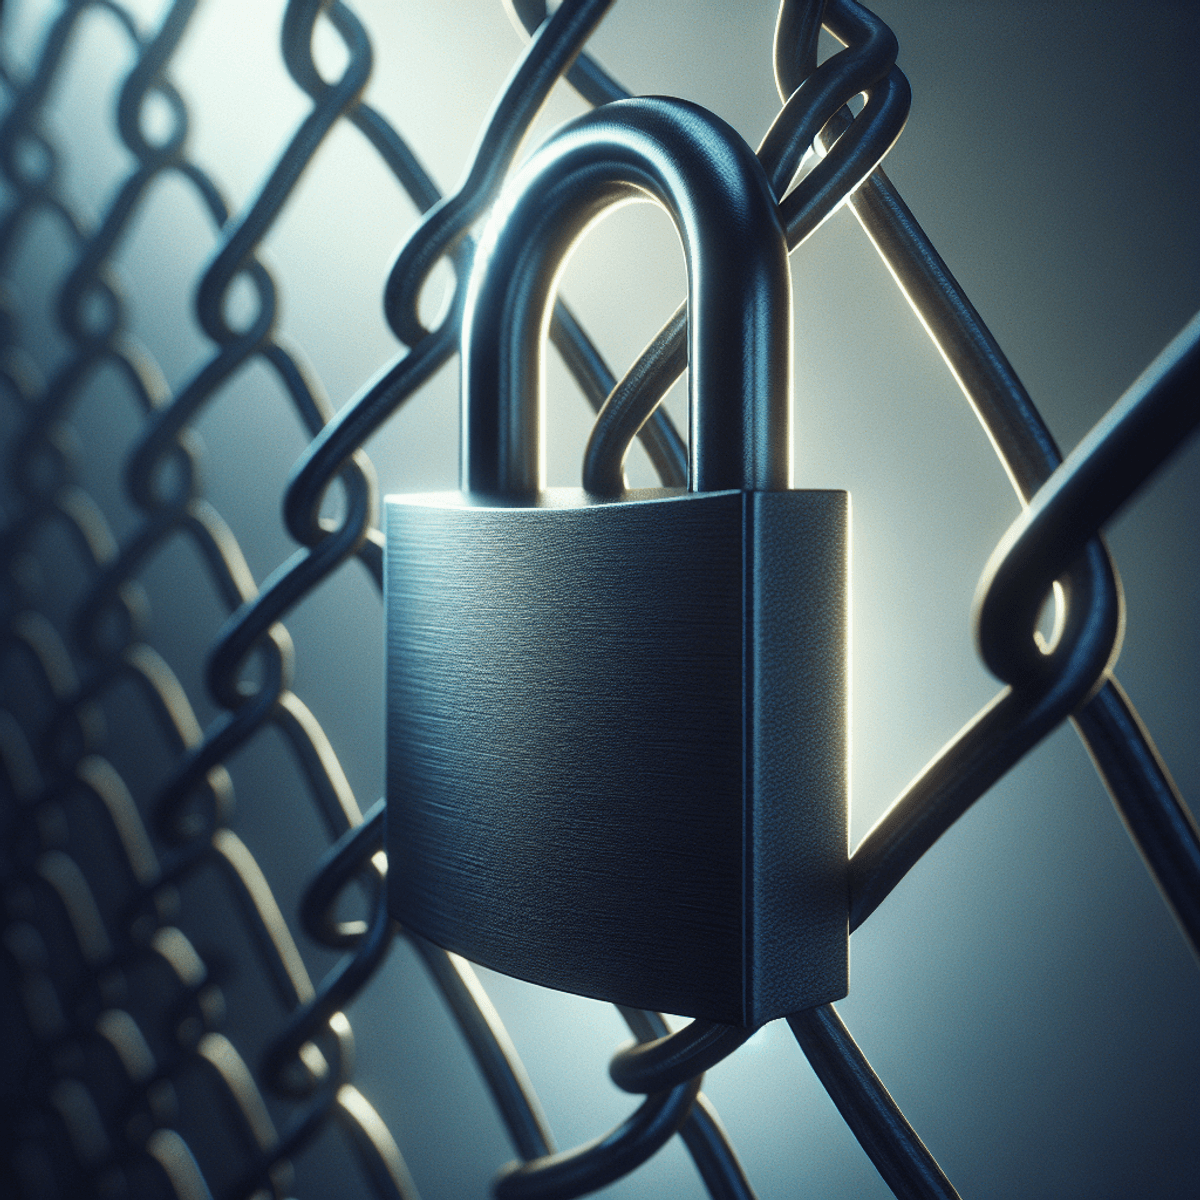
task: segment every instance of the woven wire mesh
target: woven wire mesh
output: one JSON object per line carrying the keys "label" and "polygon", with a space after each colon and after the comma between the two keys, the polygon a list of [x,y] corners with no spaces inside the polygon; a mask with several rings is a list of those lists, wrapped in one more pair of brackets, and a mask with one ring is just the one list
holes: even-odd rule
{"label": "woven wire mesh", "polygon": [[[364,728],[363,692],[380,693],[374,471],[358,449],[384,420],[409,435],[383,452],[413,460],[405,486],[427,486],[437,445],[452,464],[454,434],[391,415],[408,393],[446,401],[454,322],[425,337],[403,310],[421,275],[394,272],[386,292],[388,321],[409,349],[364,387],[382,329],[356,326],[330,260],[371,255],[375,298],[396,241],[420,248],[432,226],[411,227],[439,194],[400,136],[423,112],[359,99],[372,67],[402,55],[400,36],[370,38],[352,6],[292,2],[281,15],[287,110],[238,108],[238,86],[258,83],[253,52],[236,50],[236,12],[179,1],[163,8],[81,3],[5,10],[7,115],[0,141],[9,202],[0,242],[13,283],[6,337],[5,715],[0,730],[5,776],[5,1018],[9,1028],[6,1184],[17,1195],[416,1194],[401,1152],[426,1195],[484,1188],[426,1161],[545,1156],[551,1139],[495,1014],[465,963],[399,937],[381,908],[378,729]],[[507,1194],[579,1195],[627,1174],[631,1196],[704,1185],[713,1196],[751,1193],[710,1112],[683,1083],[650,1100],[608,1148],[505,1178]],[[795,1034],[859,1140],[897,1195],[953,1194],[855,1058],[830,1009],[796,1019]],[[231,88],[245,141],[263,152],[249,172],[202,156],[174,81],[187,53],[232,56],[210,85]],[[458,1022],[502,1118],[463,1117],[435,1098],[459,1085],[475,1104],[481,1094],[453,1037],[438,1036],[436,1067],[388,1038],[386,1022],[442,1030],[446,1020],[409,976],[425,969]],[[899,86],[877,32],[852,43],[851,60],[883,54],[815,126],[866,85],[876,89],[853,126],[868,132],[838,185],[848,191],[896,136],[879,114]],[[1146,1194],[1183,1195],[1195,1167],[1196,1084],[1165,1082],[1178,1110],[1138,1165],[1167,1157]],[[1195,829],[1160,788],[1167,860],[1123,805],[1156,875],[1187,925]],[[324,161],[336,177],[350,132],[370,147],[376,173],[340,216],[290,217]],[[1056,460],[1031,406],[994,435],[1021,490],[1032,494]],[[539,1064],[554,1042],[541,1000],[489,979],[524,1055]],[[571,3],[525,63],[563,67],[606,5]],[[942,345],[973,399],[1025,400],[995,353],[974,378],[963,368],[983,334]],[[316,295],[307,321],[344,331],[320,352],[331,404],[286,318],[289,295]],[[878,839],[856,854],[856,926],[898,877]],[[1034,743],[1042,727],[966,778],[928,843]],[[60,114],[73,102],[73,119],[117,135],[123,151],[70,162]],[[857,210],[885,249],[890,187],[878,179],[858,195]],[[560,327],[556,340],[593,403],[610,389],[574,339]],[[292,281],[263,265],[291,237],[320,268]],[[1175,1079],[1198,1060],[1192,1032],[1154,1027],[1146,1040],[1173,1047]],[[701,1171],[690,1183],[653,1151],[678,1128]],[[520,139],[493,131],[477,161],[500,178]],[[759,1074],[773,1028],[717,1069]],[[509,90],[517,136],[537,110],[528,80]],[[803,48],[814,6],[785,6],[784,30]],[[826,211],[812,194],[792,209],[799,241]],[[799,50],[776,67],[789,93],[812,68]],[[867,19],[852,4],[829,4],[825,20],[841,31]],[[172,239],[191,250],[192,273],[162,270]],[[69,90],[91,74],[109,74],[113,99]],[[653,1015],[629,1014],[638,1039],[665,1032]],[[948,708],[943,738],[985,697]],[[1087,679],[1044,724],[1058,724],[1089,690]],[[580,81],[594,102],[614,85],[595,72]],[[981,1084],[971,1103],[1003,1106],[1002,1089]],[[291,462],[304,457],[287,490],[284,527],[275,517]],[[955,1157],[949,1133],[929,1140],[945,1166]],[[1138,746],[1136,731],[1117,730],[1113,756]],[[1168,626],[1155,631],[1184,650],[1195,636]],[[483,109],[465,121],[464,155],[485,118]],[[246,113],[287,133],[283,150]],[[1103,745],[1103,713],[1092,711],[1092,745]],[[1176,1010],[1196,1007],[1189,975]],[[1054,1083],[1059,1104],[1086,1086]],[[441,1131],[410,1112],[430,1104]],[[846,1195],[872,1186],[850,1170]],[[768,40],[755,60],[770,83]],[[443,12],[424,19],[447,42]],[[1095,963],[1057,969],[1096,978]],[[493,86],[520,54],[515,39]],[[769,1140],[804,1137],[770,1124]],[[817,253],[825,227],[796,254]],[[334,245],[327,260],[304,238]],[[1129,1118],[1144,1144],[1149,1121]]]}

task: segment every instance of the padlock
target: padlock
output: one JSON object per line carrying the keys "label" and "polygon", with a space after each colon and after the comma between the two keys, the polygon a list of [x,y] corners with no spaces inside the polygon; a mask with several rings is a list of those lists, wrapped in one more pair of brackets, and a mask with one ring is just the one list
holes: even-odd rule
{"label": "padlock", "polygon": [[[608,104],[562,127],[507,184],[484,231],[469,282],[463,326],[461,492],[386,499],[387,841],[389,910],[404,927],[483,966],[542,985],[631,1006],[749,1027],[847,994],[847,609],[848,497],[844,491],[790,491],[791,292],[786,242],[769,186],[752,151],[726,123],[700,107],[678,100],[642,98]],[[543,348],[559,272],[571,246],[607,208],[633,197],[655,199],[674,219],[688,260],[689,489],[647,489],[611,500],[543,485]]]}

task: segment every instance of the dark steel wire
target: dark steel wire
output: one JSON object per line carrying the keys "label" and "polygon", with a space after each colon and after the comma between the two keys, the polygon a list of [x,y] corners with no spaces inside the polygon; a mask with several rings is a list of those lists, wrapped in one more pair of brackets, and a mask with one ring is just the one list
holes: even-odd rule
{"label": "dark steel wire", "polygon": [[[909,90],[902,74],[894,68],[895,40],[880,23],[852,0],[835,0],[826,17],[858,44],[825,63],[807,91],[802,80],[759,147],[759,156],[778,199],[790,250],[795,248],[821,224],[887,153],[902,129],[909,108]],[[685,309],[681,306],[617,385],[599,414],[584,455],[583,487],[600,495],[617,495],[624,487],[623,463],[629,444],[687,366]],[[867,105],[825,159],[789,193],[784,193],[817,134],[853,95],[865,90]]]}
{"label": "dark steel wire", "polygon": [[[882,170],[878,170],[851,198],[850,205],[930,333],[991,438],[1017,492],[1027,502],[1061,462],[1061,455],[1022,384],[974,308]],[[997,710],[1015,707],[1010,695],[1003,694],[969,724],[883,816],[851,856],[852,929],[863,922],[925,851],[989,785],[1038,737],[1038,726],[1054,727],[1060,705],[1047,715],[1034,706],[1023,718],[998,720]],[[1179,852],[1177,838],[1196,843],[1187,809],[1114,676],[1108,672],[1093,695],[1084,689],[1085,704],[1061,715],[1071,715],[1116,806],[1160,891],[1169,896],[1195,894],[1194,851]],[[1094,581],[1088,587],[1112,610],[1119,602],[1106,552],[1095,542],[1088,554]],[[993,736],[999,760],[989,764],[978,747]],[[1093,732],[1100,748],[1090,745]],[[966,786],[955,787],[956,775]]]}
{"label": "dark steel wire", "polygon": [[[614,0],[566,0],[537,31],[487,115],[469,166],[458,189],[429,210],[400,251],[388,277],[384,297],[385,310],[397,337],[413,347],[430,332],[421,323],[417,306],[420,292],[437,261],[453,251],[492,204],[525,136],[559,78],[564,74]],[[459,275],[457,289],[465,288],[465,279]],[[442,323],[452,319],[452,307]]]}
{"label": "dark steel wire", "polygon": [[615,1084],[627,1092],[644,1093],[674,1086],[714,1066],[752,1036],[756,1030],[697,1020],[675,1035],[664,1032],[649,1040],[631,1043],[617,1051],[610,1063],[609,1074]]}
{"label": "dark steel wire", "polygon": [[[715,1110],[704,1094],[699,1093],[685,1122],[679,1132],[711,1196],[718,1200],[752,1200],[755,1194]],[[671,1033],[661,1013],[617,1006],[637,1041],[634,1045],[662,1046]],[[655,1091],[672,1085],[659,1080],[646,1078],[645,1092]],[[640,1087],[626,1090],[644,1090]]]}
{"label": "dark steel wire", "polygon": [[[1034,597],[1045,596],[1054,579],[1082,552],[1084,546],[1166,459],[1181,447],[1200,422],[1200,319],[1198,315],[1181,331],[1041,487],[999,543],[980,580],[976,603],[975,624],[981,657],[1000,678],[1024,675],[1037,617]],[[1178,798],[1169,777],[1126,697],[1110,678],[1100,703],[1089,703],[1075,719],[1099,771],[1128,821],[1130,833],[1152,863],[1161,889],[1194,951],[1200,956],[1200,830]]]}
{"label": "dark steel wire", "polygon": [[544,1197],[565,1200],[590,1193],[632,1172],[661,1148],[685,1123],[699,1092],[701,1078],[697,1077],[671,1090],[650,1095],[630,1118],[607,1134],[576,1148],[502,1168],[493,1187],[496,1200],[520,1200]]}
{"label": "dark steel wire", "polygon": [[987,667],[1001,679],[1023,679],[1045,668],[1034,656],[1037,609],[1064,568],[1080,555],[1091,538],[1190,435],[1200,420],[1200,317],[1196,318],[1174,339],[1043,484],[1001,540],[985,568],[978,589],[974,619],[979,652]]}
{"label": "dark steel wire", "polygon": [[860,1144],[894,1194],[902,1200],[958,1200],[958,1195],[859,1050],[832,1005],[824,1005],[793,1015],[787,1019],[806,1057]]}

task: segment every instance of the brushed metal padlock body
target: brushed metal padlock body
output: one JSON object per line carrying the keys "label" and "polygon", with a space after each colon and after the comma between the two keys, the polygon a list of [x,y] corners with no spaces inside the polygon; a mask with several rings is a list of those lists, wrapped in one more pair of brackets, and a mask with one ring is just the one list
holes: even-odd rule
{"label": "brushed metal padlock body", "polygon": [[625,502],[593,503],[582,491],[550,489],[526,505],[455,493],[387,498],[386,509],[388,885],[390,913],[407,928],[476,962],[531,982],[622,1004],[750,1026],[845,995],[848,987],[846,698],[848,495],[839,491],[633,492]]}

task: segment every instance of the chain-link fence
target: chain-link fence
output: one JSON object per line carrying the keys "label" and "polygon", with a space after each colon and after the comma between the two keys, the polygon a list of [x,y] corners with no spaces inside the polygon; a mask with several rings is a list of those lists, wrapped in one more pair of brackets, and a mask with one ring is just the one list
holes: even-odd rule
{"label": "chain-link fence", "polygon": [[[818,1189],[933,1197],[956,1194],[828,1005],[757,1033],[697,1023],[671,1037],[657,1013],[621,1012],[642,1050],[618,1054],[611,1075],[631,1096],[594,1084],[621,1029],[611,1011],[487,974],[395,928],[383,903],[379,492],[367,442],[389,490],[453,484],[460,285],[437,312],[438,270],[464,283],[475,230],[524,144],[579,105],[607,103],[625,92],[582,48],[612,3],[512,4],[514,22],[534,37],[523,54],[472,9],[292,1],[279,13],[216,2],[10,4],[3,9],[5,361],[3,822],[5,1187],[15,1195],[465,1195],[530,1195],[754,1195]],[[706,9],[693,23],[659,9],[629,18],[630,68],[727,114],[759,148],[795,252],[801,485],[849,486],[863,510],[855,547],[855,849],[850,862],[855,976],[843,1013],[963,1194],[1188,1194],[1197,1173],[1200,1041],[1194,965],[1110,817],[1080,762],[1024,758],[1069,717],[1087,746],[1147,867],[1193,947],[1200,935],[1200,846],[1193,823],[1107,667],[1120,634],[1121,601],[1102,546],[1081,547],[1195,423],[1195,328],[1130,398],[1129,416],[1066,470],[1024,386],[880,169],[909,112],[891,29],[851,0],[831,0],[745,14]],[[978,625],[982,656],[1006,685],[953,673],[942,620],[958,629],[986,552],[953,544],[968,526],[990,550],[1014,514],[1001,471],[949,442],[955,411],[807,398],[863,387],[826,360],[853,359],[867,335],[835,278],[870,271],[883,309],[886,275],[864,255],[864,228],[930,332],[1032,515],[990,574]],[[558,307],[551,340],[591,406],[647,413],[684,368],[668,318],[683,286],[670,237],[619,218],[612,226],[636,247],[624,261],[612,241],[571,269],[627,278],[630,297]],[[1106,119],[1177,156],[1148,190],[1186,197],[1197,169],[1183,116],[1196,14],[1166,5],[1138,30],[1164,81],[1154,130],[1103,68],[1131,57],[1124,28],[1098,42],[1062,13],[992,16],[987,47],[957,42],[958,87],[1012,45],[1078,86],[1055,55],[1079,55],[1103,97],[1062,96],[1050,126]],[[1164,478],[1183,523],[1152,515],[1171,547],[1159,579],[1132,544],[1148,590],[1143,678],[1194,781],[1194,716],[1169,681],[1194,688],[1193,458]],[[1159,244],[1138,229],[1131,185],[1127,223],[1160,284],[1152,299],[1135,294],[1126,248],[1109,245],[1122,324],[1091,340],[1147,361],[1195,304],[1195,213]],[[634,479],[684,482],[676,392],[646,425]],[[1032,204],[1038,162],[1036,126],[1002,175],[1015,210]],[[1048,654],[1031,650],[1041,597],[1061,576],[1065,619]],[[1033,306],[1060,259],[1049,249],[1008,281]],[[1080,373],[1101,395],[1067,440],[1081,436],[1130,378]],[[577,461],[586,427],[561,403],[558,458]],[[1003,276],[1014,225],[988,230],[987,271]],[[879,389],[918,390],[932,377],[890,360]],[[904,639],[880,616],[907,606],[933,635]],[[871,333],[918,335],[900,300]],[[1072,1024],[1123,1048],[1091,1063]],[[1094,180],[1067,181],[1083,231]],[[1006,810],[956,821],[989,790]],[[829,1094],[862,1152],[820,1103],[812,1074]],[[891,987],[909,1024],[868,1000]],[[1066,319],[1044,322],[1060,345],[1079,346]],[[629,361],[652,347],[622,383],[604,361]],[[887,484],[856,486],[862,457]],[[987,191],[947,171],[940,186]],[[463,180],[444,202],[433,178]]]}

